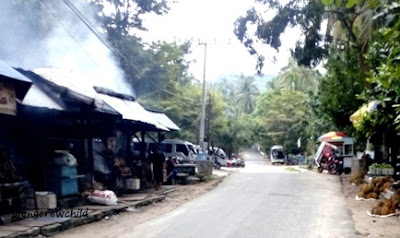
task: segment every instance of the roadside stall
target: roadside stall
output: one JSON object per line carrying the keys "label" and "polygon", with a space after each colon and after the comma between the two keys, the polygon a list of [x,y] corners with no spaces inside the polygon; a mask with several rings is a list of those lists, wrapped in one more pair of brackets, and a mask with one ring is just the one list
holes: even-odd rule
{"label": "roadside stall", "polygon": [[337,131],[331,131],[320,136],[318,139],[319,143],[324,141],[336,146],[338,153],[342,158],[343,156],[343,171],[347,174],[351,172],[352,164],[352,162],[354,158],[354,143],[355,139],[353,137],[349,137],[345,132]]}
{"label": "roadside stall", "polygon": [[15,169],[19,162],[19,155],[17,154],[15,142],[13,140],[15,136],[15,131],[18,127],[17,118],[17,104],[18,100],[23,100],[32,83],[29,79],[25,77],[13,68],[0,60],[0,145],[0,214],[12,210],[18,210],[24,207],[23,196],[25,190],[29,185],[29,184],[23,171]]}
{"label": "roadside stall", "polygon": [[92,138],[113,136],[115,125],[115,120],[119,115],[111,109],[105,107],[101,109],[96,107],[95,91],[85,93],[80,90],[90,90],[90,88],[77,89],[66,83],[68,76],[53,69],[28,71],[19,69],[17,70],[33,81],[33,85],[19,106],[20,115],[18,133],[16,140],[25,156],[22,164],[27,170],[27,176],[32,183],[37,195],[33,198],[41,197],[45,200],[51,197],[46,195],[55,194],[59,206],[68,207],[78,202],[82,198],[81,194],[92,189],[93,164],[92,145]]}

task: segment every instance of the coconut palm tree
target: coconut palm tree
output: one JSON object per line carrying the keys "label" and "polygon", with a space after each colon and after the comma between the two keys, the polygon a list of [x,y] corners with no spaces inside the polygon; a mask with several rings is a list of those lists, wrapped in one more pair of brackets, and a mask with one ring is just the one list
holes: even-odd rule
{"label": "coconut palm tree", "polygon": [[316,92],[318,88],[318,81],[320,77],[317,71],[311,69],[307,67],[298,65],[297,61],[293,58],[290,58],[287,66],[283,68],[278,76],[275,80],[274,84],[280,89],[285,89],[290,90],[301,91],[305,93],[312,92]]}
{"label": "coconut palm tree", "polygon": [[255,109],[256,105],[256,96],[259,95],[259,91],[255,84],[255,78],[253,77],[246,77],[242,74],[238,79],[236,83],[235,104],[239,113],[244,113],[248,114],[250,113]]}

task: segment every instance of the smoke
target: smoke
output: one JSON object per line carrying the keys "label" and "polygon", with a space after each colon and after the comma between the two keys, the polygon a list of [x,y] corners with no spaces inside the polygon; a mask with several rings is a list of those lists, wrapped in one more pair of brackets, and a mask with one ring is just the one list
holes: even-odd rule
{"label": "smoke", "polygon": [[[3,0],[0,4],[0,30],[1,34],[0,41],[0,59],[15,67],[19,67],[29,70],[33,70],[37,68],[51,68],[60,69],[64,71],[73,72],[69,78],[76,85],[101,86],[122,93],[134,95],[133,89],[125,80],[124,74],[109,48],[98,38],[68,6],[64,1],[35,0],[25,1]],[[85,0],[73,0],[73,6],[79,11],[78,15],[87,19],[93,29],[101,35],[101,24],[95,20],[96,12]]]}

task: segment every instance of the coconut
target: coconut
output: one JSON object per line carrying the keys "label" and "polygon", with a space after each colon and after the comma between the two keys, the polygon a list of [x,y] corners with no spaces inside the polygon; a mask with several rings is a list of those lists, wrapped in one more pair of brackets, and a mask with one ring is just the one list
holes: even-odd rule
{"label": "coconut", "polygon": [[394,207],[398,207],[400,203],[400,199],[399,198],[395,199],[392,198],[392,206]]}
{"label": "coconut", "polygon": [[371,183],[367,186],[369,186],[369,190],[370,192],[374,191],[375,187],[375,184],[373,183]]}
{"label": "coconut", "polygon": [[373,214],[380,215],[381,215],[381,209],[383,209],[379,206],[375,208],[375,213]]}
{"label": "coconut", "polygon": [[377,209],[379,208],[377,207],[376,207],[372,209],[371,213],[377,215],[379,215]]}
{"label": "coconut", "polygon": [[383,187],[385,189],[390,189],[391,185],[391,183],[390,182],[386,182]]}
{"label": "coconut", "polygon": [[367,194],[366,198],[368,199],[372,198],[376,199],[377,195],[376,193],[372,192],[368,194]]}
{"label": "coconut", "polygon": [[358,193],[357,196],[360,198],[365,198],[365,195],[362,191]]}
{"label": "coconut", "polygon": [[388,215],[389,213],[389,208],[385,206],[383,207],[382,207],[381,211],[381,215]]}
{"label": "coconut", "polygon": [[369,185],[365,183],[362,187],[362,191],[364,194],[368,194],[369,192]]}
{"label": "coconut", "polygon": [[389,210],[389,214],[395,214],[396,212],[396,208],[395,207],[391,207]]}
{"label": "coconut", "polygon": [[390,200],[386,200],[384,203],[384,207],[390,208],[392,205],[392,201]]}

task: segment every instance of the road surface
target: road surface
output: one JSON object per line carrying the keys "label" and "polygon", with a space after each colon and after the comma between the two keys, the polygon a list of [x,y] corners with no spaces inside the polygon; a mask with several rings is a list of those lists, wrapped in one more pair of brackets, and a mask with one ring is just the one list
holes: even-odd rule
{"label": "road surface", "polygon": [[125,230],[123,234],[119,233],[119,237],[158,237],[184,238],[225,237],[310,237],[358,237],[352,219],[341,192],[339,177],[327,174],[289,172],[284,166],[270,166],[263,157],[255,151],[248,151],[244,154],[246,162],[246,168],[228,177],[215,189],[185,204],[170,212],[150,221]]}

